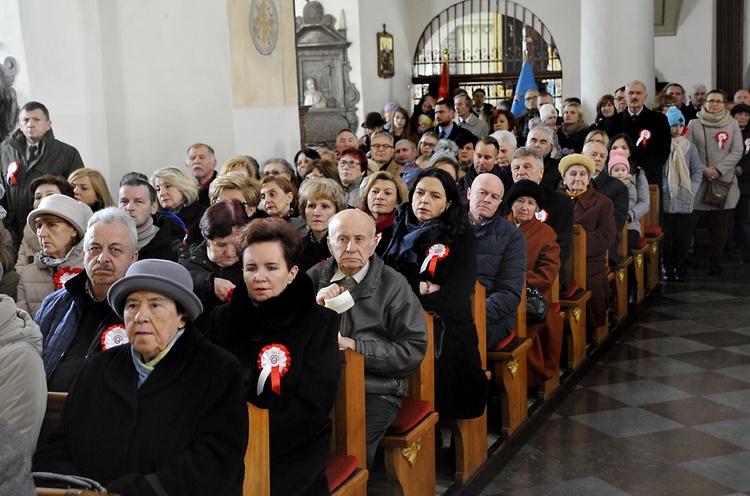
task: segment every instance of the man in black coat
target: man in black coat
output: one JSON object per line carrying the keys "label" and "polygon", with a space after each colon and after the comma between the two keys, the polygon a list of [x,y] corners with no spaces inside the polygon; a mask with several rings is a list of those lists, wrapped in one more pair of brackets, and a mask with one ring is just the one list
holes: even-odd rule
{"label": "man in black coat", "polygon": [[607,162],[607,149],[605,145],[597,141],[592,141],[583,146],[583,154],[594,161],[596,173],[593,177],[590,183],[595,190],[611,199],[614,205],[614,213],[615,223],[617,231],[614,243],[609,250],[609,258],[617,264],[619,261],[619,255],[617,249],[620,242],[620,233],[628,218],[629,197],[627,188],[621,180],[614,178],[609,175],[605,166]]}
{"label": "man in black coat", "polygon": [[33,192],[29,192],[29,186],[33,180],[46,174],[51,174],[67,178],[74,170],[84,167],[80,154],[74,147],[55,139],[48,109],[39,102],[32,101],[24,104],[19,117],[19,128],[0,144],[0,189],[5,190],[0,204],[8,211],[6,225],[13,236],[16,249],[20,246],[27,217],[33,207]]}
{"label": "man in black coat", "polygon": [[633,81],[626,86],[626,93],[627,109],[606,119],[604,123],[604,128],[610,138],[619,133],[627,133],[636,145],[636,149],[630,153],[645,172],[649,184],[656,184],[661,190],[662,180],[662,169],[669,156],[671,145],[671,138],[670,127],[665,115],[646,108],[644,104],[648,96],[645,85],[639,81]]}
{"label": "man in black coat", "polygon": [[556,191],[562,182],[562,178],[558,169],[559,159],[552,158],[551,153],[555,143],[554,138],[555,131],[551,128],[547,126],[536,126],[533,130],[529,131],[526,142],[526,146],[535,148],[539,151],[543,161],[544,167],[544,173],[540,185],[544,188]]}
{"label": "man in black coat", "polygon": [[473,134],[468,130],[461,127],[453,121],[455,114],[452,102],[448,100],[441,100],[436,104],[435,111],[435,119],[438,125],[432,131],[436,133],[439,139],[448,139],[456,142],[461,135],[467,140]]}

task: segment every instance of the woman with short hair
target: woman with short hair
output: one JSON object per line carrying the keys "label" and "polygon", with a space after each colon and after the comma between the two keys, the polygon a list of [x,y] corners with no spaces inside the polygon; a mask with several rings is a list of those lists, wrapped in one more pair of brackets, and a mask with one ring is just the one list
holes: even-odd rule
{"label": "woman with short hair", "polygon": [[363,179],[368,174],[368,162],[364,153],[358,149],[352,148],[346,148],[339,153],[337,165],[340,179],[344,187],[348,205],[354,207],[359,204],[360,196],[359,189]]}
{"label": "woman with short hair", "polygon": [[55,194],[43,198],[36,209],[31,212],[27,220],[28,226],[36,231],[41,248],[34,258],[34,262],[26,267],[22,273],[18,287],[17,305],[34,317],[45,298],[54,291],[61,289],[66,281],[84,269],[83,256],[83,239],[88,221],[93,213],[87,205],[62,194]]}
{"label": "woman with short hair", "polygon": [[408,192],[405,184],[401,178],[384,171],[380,171],[368,177],[361,187],[361,196],[360,205],[361,209],[375,220],[378,242],[375,252],[382,257],[391,241],[393,234],[393,228],[396,208],[408,199]]}
{"label": "woman with short hair", "polygon": [[198,185],[195,178],[184,168],[171,166],[157,170],[151,177],[150,182],[156,191],[161,209],[160,213],[169,216],[178,223],[182,225],[186,233],[185,243],[189,246],[201,242],[202,238],[200,233],[199,222],[206,208],[198,202]]}
{"label": "woman with short hair", "polygon": [[303,252],[299,261],[298,265],[302,271],[306,271],[315,265],[324,261],[331,255],[328,245],[328,223],[331,217],[340,211],[347,208],[346,198],[340,185],[333,180],[324,178],[306,181],[300,189],[299,207],[301,216],[306,222],[308,232],[303,238]]}
{"label": "woman with short hair", "polygon": [[209,187],[209,199],[211,204],[214,204],[223,198],[238,200],[242,204],[247,216],[251,217],[256,213],[260,200],[260,183],[254,179],[250,178],[240,171],[232,171],[222,175],[217,176],[211,183]]}
{"label": "woman with short hair", "polygon": [[292,182],[283,177],[270,175],[262,178],[260,187],[261,207],[269,217],[278,217],[286,221],[302,234],[307,234],[305,220],[300,217],[297,209],[298,205],[298,190]]}

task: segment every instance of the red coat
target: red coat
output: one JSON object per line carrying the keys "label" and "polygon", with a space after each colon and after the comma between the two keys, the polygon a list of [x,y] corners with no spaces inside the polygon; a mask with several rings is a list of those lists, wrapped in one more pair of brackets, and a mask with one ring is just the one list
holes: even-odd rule
{"label": "red coat", "polygon": [[[551,289],[559,273],[561,265],[560,258],[560,249],[555,231],[549,226],[536,219],[532,219],[522,223],[518,226],[526,238],[526,284],[541,291],[545,300],[549,305],[551,301]],[[528,337],[532,339],[532,345],[527,354],[527,383],[528,387],[536,386],[551,378],[558,370],[561,351],[563,330],[563,322],[558,313],[550,311],[544,323],[527,327]],[[510,214],[507,218],[511,223],[516,223]]]}

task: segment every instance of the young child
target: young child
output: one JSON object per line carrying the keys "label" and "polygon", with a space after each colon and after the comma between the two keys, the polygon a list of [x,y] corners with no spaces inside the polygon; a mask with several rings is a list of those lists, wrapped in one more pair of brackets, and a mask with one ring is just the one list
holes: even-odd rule
{"label": "young child", "polygon": [[[629,214],[634,211],[638,202],[638,192],[635,183],[636,179],[631,177],[629,160],[621,150],[612,150],[610,154],[608,165],[608,172],[610,176],[621,180],[628,189],[628,198],[629,196],[628,210]],[[638,218],[635,224],[630,217],[628,220],[628,244],[630,248],[640,237],[640,224]]]}
{"label": "young child", "polygon": [[665,236],[662,243],[661,281],[683,282],[686,276],[685,257],[688,247],[684,246],[688,219],[693,210],[694,197],[701,183],[704,166],[701,161],[696,147],[683,136],[685,128],[685,119],[678,107],[670,107],[666,114],[671,128],[671,149],[669,157],[663,168],[663,197],[662,204]]}

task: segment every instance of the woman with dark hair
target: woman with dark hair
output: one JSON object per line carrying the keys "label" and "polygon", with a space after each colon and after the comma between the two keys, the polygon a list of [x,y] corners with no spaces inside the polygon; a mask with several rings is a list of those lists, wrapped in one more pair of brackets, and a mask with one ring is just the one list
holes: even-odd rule
{"label": "woman with dark hair", "polygon": [[418,145],[419,141],[419,136],[412,128],[409,115],[407,110],[399,106],[393,113],[393,117],[391,125],[388,130],[394,137],[394,143],[402,139],[407,139]]}
{"label": "woman with dark hair", "polygon": [[346,200],[343,190],[335,180],[322,178],[324,179],[313,179],[304,183],[300,189],[299,207],[301,216],[306,222],[309,231],[303,238],[303,252],[299,261],[300,270],[306,271],[315,265],[324,261],[331,255],[328,245],[328,222],[336,213],[347,208]]}
{"label": "woman with dark hair", "polygon": [[407,200],[408,196],[406,185],[400,178],[385,171],[380,171],[368,177],[361,189],[361,209],[376,221],[376,236],[378,236],[378,243],[375,252],[382,257],[389,245],[393,235],[393,228],[396,207]]}
{"label": "woman with dark hair", "polygon": [[315,150],[310,148],[306,148],[299,151],[295,154],[294,160],[294,164],[297,176],[301,180],[303,172],[308,164],[314,160],[320,160],[321,158],[320,154]]}
{"label": "woman with dark hair", "polygon": [[234,289],[242,283],[242,270],[236,248],[239,233],[248,221],[245,209],[238,200],[221,199],[207,209],[201,219],[200,228],[204,241],[192,247],[189,256],[179,263],[187,268],[193,281],[194,292],[204,304],[204,311],[195,323],[199,330],[205,333],[211,313],[216,306],[229,300]]}
{"label": "woman with dark hair", "polygon": [[517,120],[511,112],[507,110],[495,109],[490,120],[493,132],[502,130],[509,131],[518,137],[520,134],[519,125]]}
{"label": "woman with dark hair", "polygon": [[256,219],[244,229],[240,237],[239,250],[242,260],[244,284],[234,292],[229,303],[216,308],[211,322],[209,336],[213,342],[233,353],[244,367],[247,387],[247,401],[269,411],[271,495],[329,495],[325,470],[330,451],[332,427],[329,415],[336,398],[340,372],[338,349],[339,318],[336,313],[316,304],[314,283],[297,265],[302,252],[302,240],[297,231],[279,219]]}
{"label": "woman with dark hair", "polygon": [[339,185],[343,188],[339,175],[337,167],[334,162],[324,159],[314,160],[309,163],[303,171],[301,176],[302,182],[314,178],[326,178],[334,180]]}
{"label": "woman with dark hair", "polygon": [[360,199],[359,190],[363,177],[367,175],[368,169],[368,162],[364,153],[358,149],[352,148],[346,148],[339,153],[337,165],[340,179],[344,187],[347,199],[347,204],[352,207],[358,206]]}
{"label": "woman with dark hair", "polygon": [[297,210],[298,200],[298,191],[292,182],[283,177],[270,175],[262,178],[260,188],[261,208],[271,217],[278,217],[286,221],[295,228],[302,233],[306,233],[305,220],[299,217]]}
{"label": "woman with dark hair", "polygon": [[415,128],[420,136],[426,132],[431,128],[434,127],[434,109],[432,103],[436,100],[432,97],[424,95],[414,107],[412,114],[411,121],[412,126]]}
{"label": "woman with dark hair", "polygon": [[436,356],[436,410],[447,418],[473,418],[481,415],[486,404],[488,384],[482,368],[479,354],[477,332],[474,324],[470,298],[476,282],[477,272],[477,242],[466,211],[462,204],[457,184],[447,172],[435,167],[419,172],[409,193],[409,202],[401,204],[396,211],[393,238],[383,258],[385,263],[405,275],[426,311],[435,314]]}
{"label": "woman with dark hair", "polygon": [[592,128],[599,128],[604,129],[602,124],[605,119],[617,113],[615,105],[614,96],[610,94],[606,94],[600,97],[596,105],[596,116]]}
{"label": "woman with dark hair", "polygon": [[[43,198],[55,194],[61,194],[74,198],[74,193],[73,186],[64,177],[47,174],[33,180],[29,185],[29,190],[33,197],[33,208],[36,209]],[[41,248],[35,231],[27,224],[24,226],[23,237],[18,253],[16,265],[16,271],[20,274],[23,268],[33,262],[34,255],[39,252]]]}

